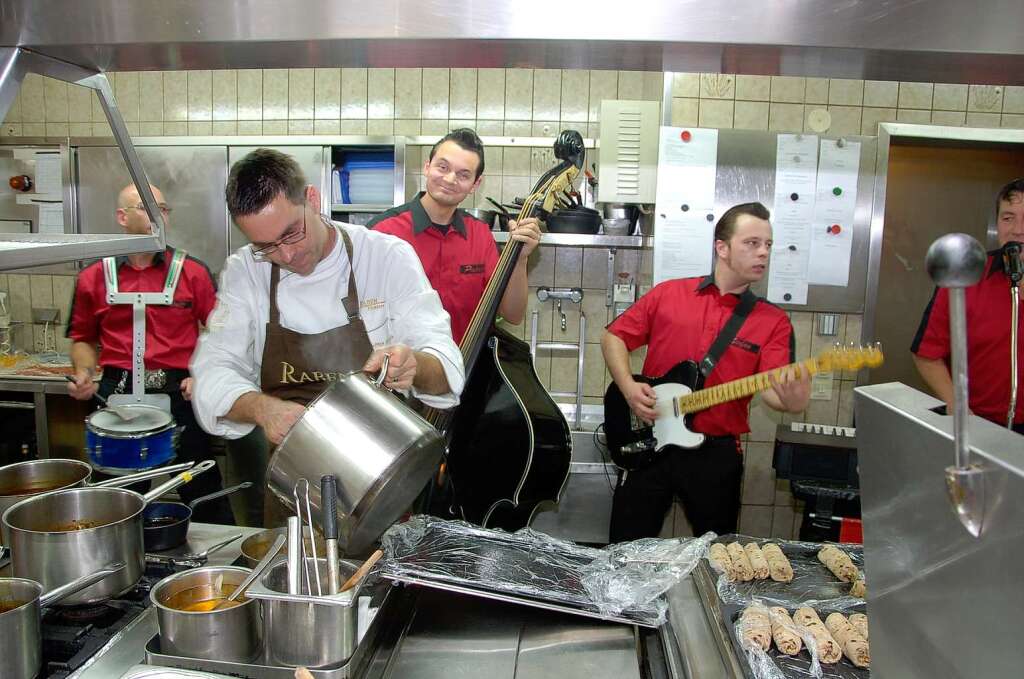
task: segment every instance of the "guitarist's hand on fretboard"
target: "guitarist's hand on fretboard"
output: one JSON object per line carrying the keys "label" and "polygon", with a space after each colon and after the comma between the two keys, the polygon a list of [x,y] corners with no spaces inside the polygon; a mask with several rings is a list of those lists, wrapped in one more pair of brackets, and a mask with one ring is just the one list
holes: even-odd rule
{"label": "guitarist's hand on fretboard", "polygon": [[656,404],[656,393],[652,386],[641,382],[632,381],[622,390],[623,394],[633,413],[648,425],[654,422],[657,417],[657,412],[654,408]]}
{"label": "guitarist's hand on fretboard", "polygon": [[798,364],[792,364],[777,371],[773,371],[769,376],[771,388],[762,393],[764,400],[769,407],[782,412],[801,412],[806,408],[810,394],[810,371],[804,369]]}

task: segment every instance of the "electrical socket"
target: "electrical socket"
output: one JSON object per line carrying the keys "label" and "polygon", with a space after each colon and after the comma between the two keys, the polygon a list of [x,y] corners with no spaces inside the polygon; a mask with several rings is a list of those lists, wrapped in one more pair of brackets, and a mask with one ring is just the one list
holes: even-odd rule
{"label": "electrical socket", "polygon": [[35,323],[55,323],[59,322],[59,308],[40,307],[32,309],[33,321]]}

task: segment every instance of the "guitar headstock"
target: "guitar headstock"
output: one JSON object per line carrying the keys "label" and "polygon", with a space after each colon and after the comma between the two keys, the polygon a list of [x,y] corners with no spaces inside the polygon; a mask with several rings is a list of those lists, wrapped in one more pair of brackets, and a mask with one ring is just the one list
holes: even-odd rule
{"label": "guitar headstock", "polygon": [[559,192],[569,193],[573,187],[573,183],[579,175],[585,162],[585,149],[582,136],[576,130],[562,130],[554,144],[554,154],[561,162],[543,174],[524,201],[518,220],[531,216],[540,208],[548,212],[554,211],[556,196]]}
{"label": "guitar headstock", "polygon": [[826,372],[838,370],[847,370],[854,371],[863,368],[876,368],[882,365],[884,358],[881,348],[878,343],[865,346],[852,344],[846,346],[838,344],[818,355],[815,359],[819,371]]}

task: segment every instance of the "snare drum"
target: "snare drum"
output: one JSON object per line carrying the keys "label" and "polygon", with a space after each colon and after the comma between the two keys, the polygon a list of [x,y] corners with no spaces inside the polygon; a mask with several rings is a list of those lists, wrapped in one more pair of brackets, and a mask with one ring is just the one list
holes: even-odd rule
{"label": "snare drum", "polygon": [[149,469],[162,465],[174,459],[176,455],[178,434],[173,417],[166,411],[150,404],[119,405],[118,409],[130,409],[140,415],[129,421],[124,420],[106,409],[97,410],[86,418],[86,452],[93,467],[101,472],[116,474]]}

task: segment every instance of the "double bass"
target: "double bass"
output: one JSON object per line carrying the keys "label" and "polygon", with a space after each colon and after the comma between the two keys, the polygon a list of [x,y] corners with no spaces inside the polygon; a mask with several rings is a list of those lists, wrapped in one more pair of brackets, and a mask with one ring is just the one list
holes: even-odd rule
{"label": "double bass", "polygon": [[[468,376],[458,407],[450,414],[440,415],[433,421],[449,438],[446,469],[453,490],[454,504],[464,519],[482,526],[514,530],[527,526],[541,506],[557,504],[567,482],[571,458],[571,432],[564,416],[537,376],[528,344],[493,325],[497,310],[522,248],[522,243],[509,239],[460,345]],[[554,144],[554,155],[561,162],[544,174],[524,201],[517,221],[553,210],[557,193],[570,191],[583,166],[585,153],[582,136],[576,131],[562,131]]]}

